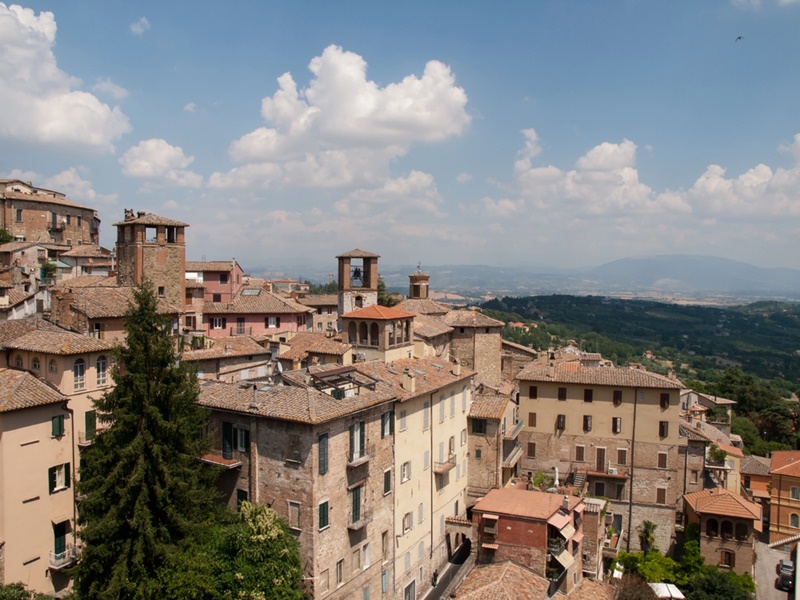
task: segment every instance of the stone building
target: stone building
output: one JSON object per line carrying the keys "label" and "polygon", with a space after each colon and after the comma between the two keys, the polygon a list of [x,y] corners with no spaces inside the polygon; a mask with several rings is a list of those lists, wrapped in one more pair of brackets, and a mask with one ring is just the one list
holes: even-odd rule
{"label": "stone building", "polygon": [[742,574],[754,575],[755,551],[755,543],[762,524],[761,507],[726,489],[715,488],[685,495],[684,500],[687,523],[698,525],[700,537],[700,553],[705,559],[705,565],[714,565]]}
{"label": "stone building", "polygon": [[285,341],[269,342],[270,347],[276,345],[277,358],[284,370],[294,370],[306,368],[310,365],[320,365],[329,364],[348,365],[353,363],[353,349],[351,345],[343,343],[329,337],[322,333],[313,332],[299,332],[290,337],[285,335]]}
{"label": "stone building", "polygon": [[583,578],[582,553],[584,498],[574,496],[548,493],[517,488],[504,488],[491,491],[473,507],[472,518],[477,531],[477,563],[482,564],[511,560],[529,569],[538,576],[546,578],[550,583],[550,596],[557,591],[568,594]]}
{"label": "stone building", "polygon": [[338,263],[338,314],[343,315],[378,303],[378,263],[379,255],[357,249],[336,256]]}
{"label": "stone building", "polygon": [[630,551],[632,538],[636,539],[636,527],[645,520],[657,523],[656,546],[665,553],[672,547],[676,513],[681,498],[679,482],[685,465],[678,448],[686,445],[686,439],[679,436],[679,404],[680,382],[642,370],[607,367],[583,367],[579,360],[544,366],[534,362],[518,374],[520,397],[519,412],[525,426],[520,436],[525,451],[520,463],[521,472],[558,473],[560,483],[567,479],[580,490],[586,485],[591,495],[609,497],[609,511],[616,517],[626,541],[626,550]]}
{"label": "stone building", "polygon": [[14,179],[0,179],[0,228],[5,229],[17,241],[49,242],[69,246],[85,244],[99,244],[99,230],[100,220],[95,210],[82,206],[67,199],[64,193],[36,187],[30,183]]}
{"label": "stone building", "polygon": [[324,294],[320,295],[298,295],[296,301],[300,304],[315,310],[311,315],[311,323],[310,328],[317,333],[325,333],[331,335],[335,334],[338,329],[338,296],[335,294]]}
{"label": "stone building", "polygon": [[492,384],[499,384],[501,380],[501,345],[502,322],[484,315],[479,310],[460,310],[449,312],[441,318],[442,322],[453,329],[451,336],[451,355],[460,362],[465,368],[477,371],[479,380]]}
{"label": "stone building", "polygon": [[353,346],[357,360],[370,360],[377,359],[385,362],[413,356],[414,322],[414,314],[375,304],[340,315],[342,330],[348,343]]}
{"label": "stone building", "polygon": [[273,374],[274,367],[270,362],[272,355],[271,351],[265,348],[248,336],[235,336],[208,340],[206,347],[183,351],[181,355],[182,360],[189,363],[196,369],[198,380],[210,379],[230,383],[235,383],[257,378],[263,378]]}

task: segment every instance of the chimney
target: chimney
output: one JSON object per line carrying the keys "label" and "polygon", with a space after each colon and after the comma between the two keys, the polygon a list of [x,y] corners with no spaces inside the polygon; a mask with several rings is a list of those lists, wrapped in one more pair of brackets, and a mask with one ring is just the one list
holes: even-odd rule
{"label": "chimney", "polygon": [[548,367],[547,376],[551,379],[555,377],[555,366],[553,362],[551,362]]}
{"label": "chimney", "polygon": [[462,375],[461,374],[461,365],[459,359],[455,359],[455,360],[452,371],[453,375],[458,376]]}
{"label": "chimney", "polygon": [[570,508],[570,499],[568,495],[564,495],[562,505],[563,510],[567,512],[569,512]]}
{"label": "chimney", "polygon": [[415,393],[415,377],[411,371],[409,367],[405,367],[402,378],[402,388],[407,392],[412,394]]}

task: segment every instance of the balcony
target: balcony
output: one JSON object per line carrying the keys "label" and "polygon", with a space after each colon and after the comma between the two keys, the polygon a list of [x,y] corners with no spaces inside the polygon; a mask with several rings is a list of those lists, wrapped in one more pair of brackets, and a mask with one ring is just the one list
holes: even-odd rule
{"label": "balcony", "polygon": [[94,429],[96,430],[78,431],[78,447],[86,447],[92,445],[96,437],[101,433],[102,433],[102,429]]}
{"label": "balcony", "polygon": [[242,466],[242,462],[240,458],[241,452],[224,453],[220,450],[212,450],[199,458],[202,462],[213,465],[220,466],[226,469],[234,469]]}
{"label": "balcony", "polygon": [[558,556],[565,549],[566,541],[560,538],[553,537],[548,539],[548,552],[554,556]]}
{"label": "balcony", "polygon": [[237,336],[248,335],[248,336],[252,335],[253,330],[251,326],[237,325],[230,328],[230,337]]}
{"label": "balcony", "polygon": [[364,528],[368,524],[372,522],[372,517],[371,512],[362,510],[356,515],[351,514],[348,525],[347,524],[347,529],[351,531],[358,531]]}
{"label": "balcony", "polygon": [[513,468],[515,464],[519,461],[522,453],[522,448],[521,443],[516,443],[510,451],[504,456],[503,463],[503,468]]}
{"label": "balcony", "polygon": [[78,558],[78,553],[75,547],[71,547],[61,552],[57,553],[53,551],[49,552],[49,568],[52,570],[59,571],[62,569],[67,568],[75,564]]}
{"label": "balcony", "polygon": [[368,445],[367,447],[362,450],[357,452],[352,450],[346,454],[346,467],[349,469],[353,469],[361,465],[368,463],[373,453],[373,447]]}
{"label": "balcony", "polygon": [[51,222],[48,226],[48,230],[51,231],[61,231],[65,230],[66,226],[65,222],[61,221],[62,222]]}
{"label": "balcony", "polygon": [[435,461],[433,469],[434,473],[438,475],[443,475],[447,473],[456,467],[456,458],[455,454],[450,454],[445,462]]}
{"label": "balcony", "polygon": [[511,430],[506,432],[503,439],[507,441],[515,440],[518,436],[522,429],[524,425],[523,421],[518,421]]}

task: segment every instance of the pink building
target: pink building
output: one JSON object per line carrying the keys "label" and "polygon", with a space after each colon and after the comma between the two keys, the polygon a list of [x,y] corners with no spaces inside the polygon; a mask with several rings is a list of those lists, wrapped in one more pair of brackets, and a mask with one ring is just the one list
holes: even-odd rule
{"label": "pink building", "polygon": [[226,261],[186,261],[186,280],[198,284],[202,284],[204,292],[204,301],[209,302],[231,302],[236,296],[243,283],[243,270],[236,260]]}

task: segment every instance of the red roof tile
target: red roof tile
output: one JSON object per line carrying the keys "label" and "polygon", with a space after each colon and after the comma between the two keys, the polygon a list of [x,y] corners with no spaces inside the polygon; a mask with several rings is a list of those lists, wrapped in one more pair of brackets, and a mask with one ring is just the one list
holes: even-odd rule
{"label": "red roof tile", "polygon": [[342,315],[342,318],[380,320],[388,320],[414,318],[414,315],[403,311],[375,304],[368,307],[364,308]]}

